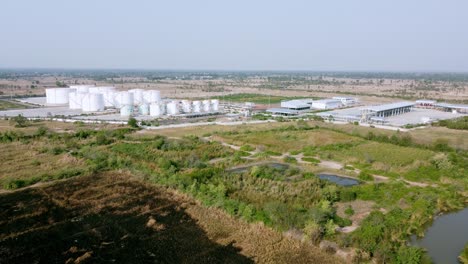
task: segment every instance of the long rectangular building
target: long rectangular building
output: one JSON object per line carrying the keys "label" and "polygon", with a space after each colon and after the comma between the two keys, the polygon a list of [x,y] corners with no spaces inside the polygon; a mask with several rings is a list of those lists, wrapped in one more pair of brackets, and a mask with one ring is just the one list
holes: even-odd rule
{"label": "long rectangular building", "polygon": [[398,102],[396,103],[386,104],[382,105],[365,107],[362,110],[363,115],[365,115],[369,117],[373,116],[378,117],[385,117],[397,115],[409,112],[411,111],[415,104],[416,103],[410,102]]}
{"label": "long rectangular building", "polygon": [[460,113],[468,113],[468,105],[458,104],[440,103],[436,103],[438,104],[433,105],[437,108],[441,109],[445,111],[454,111]]}

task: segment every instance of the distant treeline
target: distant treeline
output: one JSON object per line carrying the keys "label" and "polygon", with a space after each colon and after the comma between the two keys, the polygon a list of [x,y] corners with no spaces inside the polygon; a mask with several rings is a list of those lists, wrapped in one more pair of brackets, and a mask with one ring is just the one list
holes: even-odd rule
{"label": "distant treeline", "polygon": [[242,79],[254,77],[271,78],[285,78],[300,79],[312,77],[321,77],[363,79],[399,79],[420,80],[441,81],[468,82],[468,73],[452,73],[448,72],[444,73],[428,72],[354,72],[312,71],[221,71],[199,70],[170,70],[120,69],[82,70],[76,69],[0,69],[0,79],[7,79],[56,76],[79,78],[101,79],[125,77],[140,77],[147,78],[151,80],[172,79],[188,80],[193,79]]}

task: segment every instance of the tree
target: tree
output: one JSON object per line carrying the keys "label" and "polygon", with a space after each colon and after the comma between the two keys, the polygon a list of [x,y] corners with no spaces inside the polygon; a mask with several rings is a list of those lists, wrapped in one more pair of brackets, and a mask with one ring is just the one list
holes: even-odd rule
{"label": "tree", "polygon": [[27,127],[29,124],[29,120],[21,114],[18,115],[18,116],[11,118],[11,124],[14,124],[15,127]]}
{"label": "tree", "polygon": [[138,128],[138,122],[135,118],[131,117],[130,119],[129,117],[128,124],[129,126],[133,128]]}
{"label": "tree", "polygon": [[66,87],[68,86],[64,83],[57,80],[56,82],[56,86],[59,87]]}

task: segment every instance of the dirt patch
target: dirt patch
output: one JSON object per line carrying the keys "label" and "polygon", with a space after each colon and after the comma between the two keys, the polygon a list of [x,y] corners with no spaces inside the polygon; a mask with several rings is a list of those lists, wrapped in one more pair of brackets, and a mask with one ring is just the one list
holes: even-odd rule
{"label": "dirt patch", "polygon": [[[371,201],[356,200],[349,202],[341,202],[337,203],[337,214],[341,217],[348,218],[352,221],[352,225],[347,227],[341,228],[339,231],[347,233],[352,232],[357,229],[362,221],[373,209],[375,202]],[[351,207],[354,212],[352,215],[346,215],[345,210],[350,207]]]}

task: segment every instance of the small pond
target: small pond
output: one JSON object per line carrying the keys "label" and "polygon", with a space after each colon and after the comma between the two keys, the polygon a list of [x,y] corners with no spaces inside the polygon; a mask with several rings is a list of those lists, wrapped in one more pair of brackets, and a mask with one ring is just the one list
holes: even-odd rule
{"label": "small pond", "polygon": [[351,186],[358,185],[360,184],[359,180],[354,179],[347,177],[340,176],[331,174],[319,174],[317,175],[320,179],[332,182],[338,185],[345,186]]}
{"label": "small pond", "polygon": [[423,238],[417,239],[414,235],[411,239],[412,245],[418,246],[427,249],[427,253],[431,257],[433,262],[437,264],[444,264],[459,263],[458,258],[468,240],[468,208],[457,212],[439,216],[434,221],[431,227],[430,226]]}

